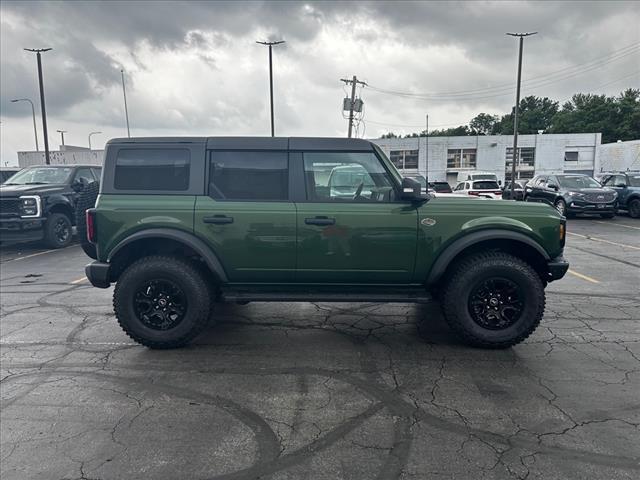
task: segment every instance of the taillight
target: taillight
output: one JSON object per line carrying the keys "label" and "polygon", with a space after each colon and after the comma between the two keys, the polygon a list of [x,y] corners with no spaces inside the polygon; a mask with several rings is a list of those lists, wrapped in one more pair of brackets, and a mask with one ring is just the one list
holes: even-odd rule
{"label": "taillight", "polygon": [[496,191],[492,193],[496,194],[494,195],[502,195],[502,191]]}
{"label": "taillight", "polygon": [[97,234],[95,220],[95,209],[91,208],[92,209],[87,209],[85,214],[86,216],[86,230],[87,240],[91,243],[96,243],[96,238]]}
{"label": "taillight", "polygon": [[468,195],[472,195],[477,196],[479,195],[479,192],[475,191],[468,191]]}

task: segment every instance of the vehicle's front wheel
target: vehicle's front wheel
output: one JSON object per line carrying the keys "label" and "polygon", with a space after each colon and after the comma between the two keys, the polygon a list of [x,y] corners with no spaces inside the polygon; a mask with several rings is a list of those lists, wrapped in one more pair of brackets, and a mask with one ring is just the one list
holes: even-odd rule
{"label": "vehicle's front wheel", "polygon": [[640,218],[640,199],[638,198],[634,198],[629,202],[628,207],[628,211],[629,215],[633,218]]}
{"label": "vehicle's front wheel", "polygon": [[211,306],[210,297],[210,290],[203,274],[189,261],[177,257],[161,256],[149,256],[136,261],[123,272],[116,284],[113,300],[114,308],[118,322],[128,336],[140,344],[156,349],[178,348],[185,345],[198,335],[207,325]]}
{"label": "vehicle's front wheel", "polygon": [[567,214],[567,207],[566,203],[563,199],[559,199],[555,201],[554,205],[557,210],[561,215],[566,216]]}
{"label": "vehicle's front wheel", "polygon": [[450,276],[445,286],[442,305],[447,321],[453,330],[469,345],[487,348],[507,348],[523,341],[538,327],[544,312],[545,302],[544,284],[534,269],[528,264],[516,257],[502,252],[487,252],[471,256],[458,264]]}
{"label": "vehicle's front wheel", "polygon": [[47,246],[54,249],[66,247],[71,243],[73,234],[71,221],[68,216],[62,213],[53,213],[48,218],[44,226],[44,241]]}

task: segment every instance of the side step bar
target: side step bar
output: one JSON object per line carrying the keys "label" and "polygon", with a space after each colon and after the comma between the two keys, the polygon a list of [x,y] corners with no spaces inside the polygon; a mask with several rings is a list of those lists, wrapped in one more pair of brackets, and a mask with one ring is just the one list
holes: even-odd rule
{"label": "side step bar", "polygon": [[431,295],[425,291],[408,290],[407,292],[355,292],[351,293],[314,291],[302,292],[258,292],[244,291],[224,290],[220,293],[223,301],[230,303],[263,302],[361,302],[369,303],[371,302],[394,303],[430,303],[433,299]]}

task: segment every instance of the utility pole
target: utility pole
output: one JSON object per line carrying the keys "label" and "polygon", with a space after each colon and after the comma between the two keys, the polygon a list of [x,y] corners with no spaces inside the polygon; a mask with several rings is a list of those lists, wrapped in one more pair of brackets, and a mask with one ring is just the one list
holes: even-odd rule
{"label": "utility pole", "polygon": [[65,145],[64,138],[64,134],[68,132],[64,130],[56,130],[57,132],[61,134],[61,143],[63,147]]}
{"label": "utility pole", "polygon": [[428,151],[429,143],[429,134],[428,130],[429,120],[429,116],[430,115],[426,114],[426,128],[425,132],[426,140],[426,169],[425,174],[427,185],[427,190],[428,192],[429,176],[429,149]]}
{"label": "utility pole", "polygon": [[121,70],[122,87],[123,91],[124,105],[125,114],[127,130],[127,137],[130,138],[130,130],[128,112],[126,94],[125,81],[123,68]]}
{"label": "utility pole", "polygon": [[41,53],[52,50],[51,48],[39,49],[29,49],[25,48],[24,50],[29,52],[36,53],[37,61],[39,84],[43,129],[45,152],[45,163],[50,165],[50,156],[48,140],[48,135],[46,114],[44,90],[43,81],[41,57]]}
{"label": "utility pole", "polygon": [[537,34],[537,32],[530,32],[528,33],[506,33],[506,35],[514,37],[519,37],[519,53],[518,62],[517,81],[516,100],[514,112],[514,140],[513,147],[510,197],[511,201],[515,199],[515,195],[516,165],[519,157],[517,148],[518,134],[518,127],[519,105],[520,99],[521,79],[523,44],[524,37],[525,37]]}
{"label": "utility pole", "polygon": [[270,104],[271,126],[271,137],[275,137],[274,120],[274,114],[273,91],[273,80],[272,57],[272,46],[282,44],[286,41],[281,41],[267,42],[255,41],[259,44],[269,46],[269,70],[270,92]]}
{"label": "utility pole", "polygon": [[32,116],[34,132],[35,143],[36,151],[39,152],[39,148],[38,141],[36,124],[35,111],[34,105],[32,101],[30,99],[26,98],[22,98],[20,99],[12,99],[11,102],[14,103],[22,101],[26,101],[30,103],[32,111]]}
{"label": "utility pole", "polygon": [[365,82],[357,80],[357,77],[354,75],[352,79],[339,79],[347,85],[351,83],[351,95],[349,105],[349,115],[348,134],[348,138],[352,137],[353,124],[355,101],[356,85],[359,84],[363,86],[367,85]]}

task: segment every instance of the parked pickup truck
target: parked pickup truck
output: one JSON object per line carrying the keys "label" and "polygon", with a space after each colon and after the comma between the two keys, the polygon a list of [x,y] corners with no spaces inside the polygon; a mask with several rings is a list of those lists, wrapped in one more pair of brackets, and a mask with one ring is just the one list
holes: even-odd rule
{"label": "parked pickup truck", "polygon": [[314,301],[335,302],[427,302],[438,299],[450,326],[469,344],[490,348],[505,348],[521,342],[536,329],[544,313],[546,284],[564,276],[569,264],[563,257],[565,218],[548,205],[422,195],[419,181],[402,177],[385,155],[374,143],[359,139],[327,138],[295,138],[191,137],[115,139],[107,142],[102,183],[96,207],[87,211],[87,236],[97,247],[97,259],[86,267],[86,276],[95,287],[107,288],[114,283],[114,309],[119,324],[132,339],[151,348],[171,348],[185,345],[216,317],[217,302]]}
{"label": "parked pickup truck", "polygon": [[82,191],[87,184],[100,180],[100,167],[95,165],[40,165],[26,168],[15,174],[0,186],[0,241],[26,241],[43,240],[49,248],[61,248],[69,245],[72,240],[72,227],[75,223],[75,212],[77,203]]}

